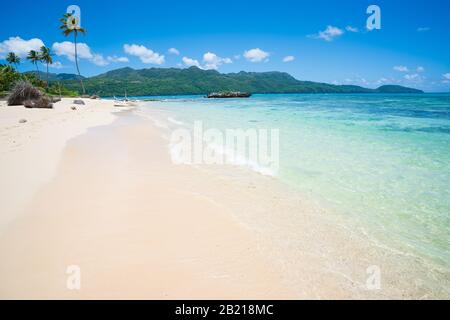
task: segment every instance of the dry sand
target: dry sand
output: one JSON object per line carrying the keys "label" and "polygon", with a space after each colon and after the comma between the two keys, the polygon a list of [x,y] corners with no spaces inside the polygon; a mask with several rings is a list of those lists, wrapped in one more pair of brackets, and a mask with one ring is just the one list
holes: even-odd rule
{"label": "dry sand", "polygon": [[[64,99],[56,104],[54,109],[27,109],[22,106],[12,106],[6,107],[6,102],[0,100],[0,189],[1,193],[0,210],[0,230],[17,217],[19,213],[30,200],[39,187],[49,181],[54,175],[62,153],[67,141],[76,136],[85,132],[88,128],[113,122],[115,118],[112,112],[117,111],[111,101],[105,101],[84,99],[86,106],[77,106],[72,103],[74,99]],[[71,110],[72,106],[76,106],[77,110]],[[20,122],[26,120],[25,124]]]}

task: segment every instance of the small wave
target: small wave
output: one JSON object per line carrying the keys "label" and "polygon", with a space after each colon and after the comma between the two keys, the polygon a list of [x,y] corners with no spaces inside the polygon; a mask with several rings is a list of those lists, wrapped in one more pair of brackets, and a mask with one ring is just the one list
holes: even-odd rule
{"label": "small wave", "polygon": [[[247,167],[253,171],[265,176],[277,177],[277,170],[268,166],[262,165],[255,161],[248,158],[244,156],[238,155],[233,150],[229,150],[221,145],[213,144],[209,144],[205,147],[222,156],[220,163],[214,163],[212,164],[219,165],[223,164],[243,167]],[[180,149],[179,145],[175,144],[169,144],[169,153],[173,162],[179,164],[193,165],[192,159],[186,159],[180,156]]]}
{"label": "small wave", "polygon": [[165,123],[143,112],[137,111],[136,114],[140,116],[153,122],[153,124],[157,127],[164,129],[169,129],[169,126]]}
{"label": "small wave", "polygon": [[175,119],[171,117],[168,117],[167,119],[170,123],[178,125],[184,125],[184,123]]}

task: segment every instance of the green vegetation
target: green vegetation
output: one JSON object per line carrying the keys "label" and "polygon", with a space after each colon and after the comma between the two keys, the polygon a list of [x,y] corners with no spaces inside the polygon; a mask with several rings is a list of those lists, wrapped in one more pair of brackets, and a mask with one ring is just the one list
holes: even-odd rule
{"label": "green vegetation", "polygon": [[[85,79],[85,78],[81,76],[81,77],[75,74],[62,73],[58,74],[49,72],[51,73],[48,73],[49,81],[50,82],[54,82],[70,80],[79,80],[80,78]],[[28,71],[24,73],[27,74],[33,74],[41,79],[47,76],[47,74],[43,72],[36,73],[38,72],[34,71]]]}
{"label": "green vegetation", "polygon": [[[58,75],[49,73],[49,65],[53,64],[53,55],[50,48],[42,46],[39,52],[35,50],[31,50],[28,54],[27,58],[31,63],[35,65],[36,71],[32,72],[27,72],[22,74],[17,71],[21,61],[20,57],[13,52],[7,53],[6,60],[9,64],[8,66],[0,65],[0,97],[4,97],[9,94],[13,95],[16,92],[28,92],[28,88],[33,88],[41,92],[45,91],[45,95],[52,96],[68,96],[73,97],[78,95],[77,88],[70,89],[63,85],[61,81],[76,80],[80,81],[83,92],[85,95],[85,88],[83,82],[83,78],[80,73],[78,62],[77,39],[79,34],[85,34],[86,30],[80,27],[76,17],[70,14],[64,14],[60,21],[61,23],[60,28],[65,36],[74,35],[74,46],[75,62],[78,76],[70,74],[62,74]],[[39,63],[44,63],[46,66],[46,73],[39,71]],[[45,74],[46,82],[42,81]],[[15,65],[15,69],[11,66]]]}
{"label": "green vegetation", "polygon": [[[287,73],[277,72],[267,72],[261,73],[245,72],[222,74],[214,70],[202,70],[196,67],[191,67],[187,69],[165,68],[156,68],[137,70],[130,68],[117,69],[91,78],[85,79],[84,84],[88,93],[104,96],[123,95],[126,89],[128,95],[134,96],[157,95],[204,94],[213,92],[236,91],[255,93],[419,93],[423,91],[399,86],[384,86],[377,89],[369,89],[358,86],[342,85],[336,85],[306,81],[299,81]],[[63,83],[70,89],[75,89],[77,85],[75,80],[68,80]]]}
{"label": "green vegetation", "polygon": [[17,72],[14,68],[8,65],[0,65],[0,97],[4,97],[8,95],[8,94],[18,82],[24,81],[28,82],[38,89],[43,92],[45,91],[49,95],[59,96],[61,93],[61,96],[68,96],[73,97],[78,96],[78,92],[74,90],[70,90],[64,86],[63,86],[61,82],[50,82],[49,86],[43,81],[34,73],[21,73]]}
{"label": "green vegetation", "polygon": [[396,85],[386,85],[379,87],[377,90],[377,92],[384,93],[415,93],[417,90],[400,86]]}

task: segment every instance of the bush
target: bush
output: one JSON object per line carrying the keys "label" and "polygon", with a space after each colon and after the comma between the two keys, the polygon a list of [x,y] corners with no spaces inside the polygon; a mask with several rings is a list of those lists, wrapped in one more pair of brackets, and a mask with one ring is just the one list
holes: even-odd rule
{"label": "bush", "polygon": [[0,91],[3,92],[8,91],[13,87],[14,83],[21,79],[21,75],[15,71],[12,67],[8,66],[0,65]]}
{"label": "bush", "polygon": [[15,84],[20,81],[25,81],[36,87],[42,91],[46,91],[47,94],[51,96],[65,96],[74,97],[78,96],[78,92],[69,90],[63,85],[59,83],[52,83],[47,87],[46,82],[38,78],[37,74],[31,73],[20,73],[9,65],[0,64],[0,97],[6,95],[3,93],[11,91]]}
{"label": "bush", "polygon": [[30,82],[21,80],[16,83],[8,97],[7,101],[9,106],[18,105],[22,105],[24,101],[29,100],[35,100],[41,98],[42,94],[40,90],[32,85]]}
{"label": "bush", "polygon": [[66,97],[77,97],[79,96],[78,92],[69,90],[65,87],[63,86],[58,83],[51,83],[49,87],[48,87],[46,91],[49,95],[54,96],[59,96],[61,93],[61,96]]}

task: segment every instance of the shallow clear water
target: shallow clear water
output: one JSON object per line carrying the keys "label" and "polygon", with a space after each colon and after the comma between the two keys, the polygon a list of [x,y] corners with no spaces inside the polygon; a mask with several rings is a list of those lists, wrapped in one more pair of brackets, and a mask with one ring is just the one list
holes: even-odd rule
{"label": "shallow clear water", "polygon": [[277,178],[319,199],[327,206],[353,222],[355,226],[383,245],[395,250],[420,257],[429,264],[447,272],[450,267],[450,94],[396,95],[257,95],[249,99],[210,100],[197,96],[187,97],[165,97],[165,101],[155,104],[173,112],[172,120],[191,126],[196,120],[201,120],[206,128],[230,129],[243,128],[280,128],[280,167]]}

